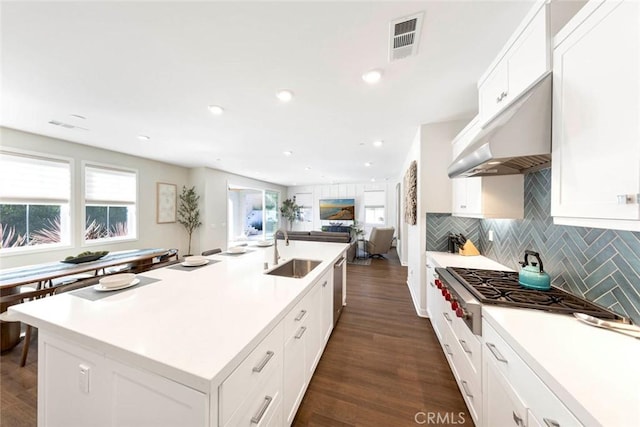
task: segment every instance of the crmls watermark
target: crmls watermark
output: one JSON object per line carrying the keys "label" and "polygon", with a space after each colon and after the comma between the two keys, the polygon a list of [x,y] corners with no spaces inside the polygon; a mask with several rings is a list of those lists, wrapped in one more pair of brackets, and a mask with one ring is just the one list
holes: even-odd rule
{"label": "crmls watermark", "polygon": [[416,424],[423,425],[427,424],[436,425],[450,425],[465,424],[465,413],[463,412],[453,413],[455,412],[421,412],[416,413],[414,417]]}

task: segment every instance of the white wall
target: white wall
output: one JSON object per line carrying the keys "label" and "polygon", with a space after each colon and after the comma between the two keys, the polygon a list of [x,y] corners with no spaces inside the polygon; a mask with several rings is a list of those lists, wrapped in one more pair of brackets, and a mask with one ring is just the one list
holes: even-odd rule
{"label": "white wall", "polygon": [[[417,314],[426,318],[426,212],[446,213],[451,212],[451,183],[446,171],[451,161],[451,142],[457,133],[463,128],[467,121],[462,120],[422,125],[417,131],[412,145],[407,155],[403,168],[402,177],[414,159],[417,163],[418,188],[417,219],[415,226],[404,223],[404,212],[401,211],[403,227],[401,231],[401,260],[407,267],[407,282]],[[401,194],[404,195],[404,187]]]}
{"label": "white wall", "polygon": [[[182,254],[186,250],[187,238],[183,227],[179,223],[156,224],[156,183],[160,182],[177,184],[179,192],[183,185],[188,185],[189,177],[189,169],[116,152],[6,128],[0,128],[0,142],[3,147],[73,158],[72,226],[72,247],[25,254],[3,254],[0,258],[0,267],[5,268],[47,262],[57,261],[86,250],[104,250],[115,251],[140,248],[179,248]],[[74,201],[83,200],[81,167],[83,160],[131,168],[138,170],[138,204],[137,208],[138,226],[138,239],[134,241],[102,244],[98,246],[83,247],[81,242],[84,229],[82,222],[82,204]]]}
{"label": "white wall", "polygon": [[[302,193],[311,193],[313,202],[312,211],[312,222],[295,222],[293,226],[293,230],[321,230],[322,225],[329,225],[330,221],[320,220],[319,213],[319,200],[326,198],[355,198],[355,203],[356,211],[355,215],[359,225],[364,227],[364,221],[365,217],[364,208],[364,191],[377,190],[385,191],[386,196],[385,207],[385,226],[396,226],[396,213],[395,181],[387,181],[379,183],[332,184],[326,185],[292,186],[287,188],[288,198],[291,198],[297,194]],[[346,226],[352,225],[352,221],[337,221]],[[365,228],[365,237],[369,235],[372,225]]]}
{"label": "white wall", "polygon": [[198,229],[192,246],[192,252],[195,254],[205,250],[216,248],[227,249],[227,219],[228,203],[227,190],[229,185],[264,190],[272,190],[280,193],[279,206],[287,193],[286,187],[271,183],[253,179],[210,168],[201,167],[190,170],[190,180],[195,187],[197,192],[201,195],[201,204],[203,211],[203,226]]}
{"label": "white wall", "polygon": [[[179,195],[183,186],[193,187],[200,196],[201,217],[203,225],[193,233],[191,253],[196,254],[206,249],[227,247],[227,189],[229,184],[251,188],[275,190],[280,193],[280,203],[287,193],[286,187],[204,167],[191,169],[116,152],[38,135],[0,127],[0,144],[5,147],[71,158],[74,162],[73,178],[72,211],[73,234],[71,247],[56,249],[50,249],[28,254],[4,254],[0,256],[0,268],[8,268],[39,263],[57,261],[86,250],[105,250],[114,251],[144,248],[178,248],[181,256],[187,254],[188,236],[183,226],[178,223],[156,224],[156,182],[176,184]],[[81,238],[84,228],[82,221],[82,204],[74,201],[83,200],[80,165],[83,160],[92,161],[135,169],[138,171],[138,238],[133,241],[103,244],[86,248],[81,246]]]}

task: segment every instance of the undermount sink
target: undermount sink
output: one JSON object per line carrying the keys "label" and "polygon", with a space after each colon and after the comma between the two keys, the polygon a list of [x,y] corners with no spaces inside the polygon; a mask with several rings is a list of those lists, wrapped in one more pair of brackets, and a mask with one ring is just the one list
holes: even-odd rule
{"label": "undermount sink", "polygon": [[302,259],[291,259],[264,274],[295,278],[303,278],[311,271],[321,263],[321,261]]}

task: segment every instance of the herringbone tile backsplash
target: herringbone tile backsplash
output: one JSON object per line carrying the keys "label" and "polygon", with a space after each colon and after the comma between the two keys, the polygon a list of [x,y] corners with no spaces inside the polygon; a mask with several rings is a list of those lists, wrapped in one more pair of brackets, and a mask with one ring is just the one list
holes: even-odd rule
{"label": "herringbone tile backsplash", "polygon": [[[525,176],[525,218],[521,220],[483,220],[453,217],[445,214],[427,214],[427,250],[446,251],[448,232],[463,233],[473,240],[484,255],[516,270],[520,268],[518,261],[523,260],[525,250],[530,249],[540,253],[546,271],[551,275],[553,284],[631,318],[636,324],[640,324],[640,233],[634,232],[554,225],[550,214],[550,189],[551,173],[549,168]],[[494,231],[494,242],[488,242],[488,230]]]}

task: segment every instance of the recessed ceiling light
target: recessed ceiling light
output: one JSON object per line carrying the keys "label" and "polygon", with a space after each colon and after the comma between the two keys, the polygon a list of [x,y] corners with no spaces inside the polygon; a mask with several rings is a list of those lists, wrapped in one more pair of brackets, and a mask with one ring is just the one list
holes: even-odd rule
{"label": "recessed ceiling light", "polygon": [[292,151],[286,150],[288,151],[284,151],[283,154],[286,156],[290,156],[294,153]]}
{"label": "recessed ceiling light", "polygon": [[312,167],[308,166],[306,167],[305,168],[306,172],[307,171],[311,170],[311,168]]}
{"label": "recessed ceiling light", "polygon": [[375,178],[371,178],[371,182],[375,182],[377,180]]}
{"label": "recessed ceiling light", "polygon": [[379,147],[383,145],[383,141],[381,140],[377,140],[372,143],[374,147]]}
{"label": "recessed ceiling light", "polygon": [[211,113],[215,115],[220,115],[224,113],[224,108],[218,105],[209,105],[208,108]]}
{"label": "recessed ceiling light", "polygon": [[374,84],[379,82],[382,76],[382,71],[377,69],[375,69],[367,72],[362,75],[362,79],[367,83],[370,84]]}
{"label": "recessed ceiling light", "polygon": [[276,93],[277,98],[282,102],[288,102],[292,100],[293,96],[293,92],[289,90],[283,89],[285,90],[281,90]]}
{"label": "recessed ceiling light", "polygon": [[140,134],[140,135],[137,136],[138,139],[143,141],[147,141],[151,139],[150,138],[149,136]]}
{"label": "recessed ceiling light", "polygon": [[364,165],[365,167],[369,167],[373,164],[370,162],[365,162]]}

